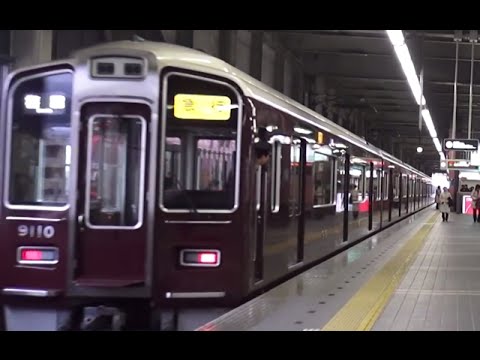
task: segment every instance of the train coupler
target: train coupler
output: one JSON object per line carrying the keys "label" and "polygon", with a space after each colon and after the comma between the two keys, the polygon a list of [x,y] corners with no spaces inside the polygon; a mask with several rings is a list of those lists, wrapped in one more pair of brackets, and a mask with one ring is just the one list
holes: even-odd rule
{"label": "train coupler", "polygon": [[124,312],[119,309],[114,307],[99,306],[97,307],[85,307],[83,310],[83,315],[81,323],[81,331],[98,331],[103,330],[120,331],[124,329],[126,321],[126,316]]}

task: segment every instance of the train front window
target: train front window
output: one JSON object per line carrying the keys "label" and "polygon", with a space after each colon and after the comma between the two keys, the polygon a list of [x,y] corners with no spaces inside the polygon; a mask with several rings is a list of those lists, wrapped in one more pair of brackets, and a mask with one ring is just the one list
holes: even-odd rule
{"label": "train front window", "polygon": [[70,171],[71,151],[70,134],[72,82],[72,74],[68,72],[58,72],[34,77],[19,81],[12,89],[10,97],[9,116],[11,123],[11,136],[8,202],[15,206],[41,206],[56,207],[66,205],[68,200],[68,183]]}
{"label": "train front window", "polygon": [[238,180],[237,167],[239,163],[239,107],[240,99],[238,93],[226,83],[186,74],[171,73],[166,76],[164,82],[163,123],[164,127],[163,134],[161,164],[163,176],[161,184],[161,206],[166,211],[233,211],[238,203]]}
{"label": "train front window", "polygon": [[92,227],[103,227],[107,226],[124,227],[137,227],[141,220],[143,205],[142,198],[144,162],[146,137],[146,122],[142,117],[126,116],[99,116],[92,117],[89,121],[88,128],[89,134],[88,141],[87,180],[87,223]]}

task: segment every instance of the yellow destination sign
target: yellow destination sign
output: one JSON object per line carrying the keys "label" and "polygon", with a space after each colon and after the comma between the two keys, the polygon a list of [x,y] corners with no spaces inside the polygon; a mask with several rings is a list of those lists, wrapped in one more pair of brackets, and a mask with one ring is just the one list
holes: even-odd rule
{"label": "yellow destination sign", "polygon": [[174,98],[174,116],[179,119],[202,120],[218,120],[225,121],[230,119],[231,109],[231,101],[229,97],[225,96],[187,94],[177,94]]}

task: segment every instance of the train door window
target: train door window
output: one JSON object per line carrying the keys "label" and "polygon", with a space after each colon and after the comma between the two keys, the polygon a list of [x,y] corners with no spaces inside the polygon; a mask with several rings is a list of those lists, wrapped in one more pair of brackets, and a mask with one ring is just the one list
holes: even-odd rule
{"label": "train door window", "polygon": [[[373,185],[372,200],[376,200],[378,196],[379,182],[379,174],[377,170],[374,170],[373,173],[373,180],[372,178]],[[370,181],[370,179],[372,175],[370,171],[371,170],[366,170],[366,175],[367,181]],[[367,190],[367,195],[369,195],[368,192],[368,187]]]}
{"label": "train door window", "polygon": [[301,167],[300,160],[301,146],[301,142],[299,139],[295,139],[292,141],[291,150],[290,175],[290,192],[289,190],[290,198],[290,212],[294,214],[297,213],[300,200],[301,180]]}
{"label": "train door window", "polygon": [[361,166],[361,173],[359,187],[359,197],[358,201],[361,201],[365,199],[366,198],[367,188],[366,174],[366,170],[365,166]]}
{"label": "train door window", "polygon": [[262,178],[261,180],[262,174],[262,169],[259,165],[256,170],[256,183],[255,181],[256,187],[256,210],[259,211],[261,207],[261,186]]}
{"label": "train door window", "polygon": [[72,73],[65,71],[58,71],[22,79],[13,85],[9,97],[11,105],[8,110],[9,129],[10,133],[7,163],[7,183],[8,189],[5,193],[8,199],[9,206],[22,208],[33,207],[65,208],[68,201],[68,183],[70,171],[71,149],[71,125],[70,121],[72,88]]}
{"label": "train door window", "polygon": [[374,192],[376,200],[381,200],[382,182],[382,171],[379,169],[375,170],[376,174],[377,174],[375,183],[375,185],[376,183]]}
{"label": "train door window", "polygon": [[87,160],[86,221],[93,228],[111,226],[136,228],[141,224],[143,209],[143,198],[146,137],[146,120],[138,116],[102,116],[92,117],[88,123],[88,152],[89,156]]}
{"label": "train door window", "polygon": [[[238,206],[239,201],[240,161],[241,97],[237,90],[229,83],[200,76],[173,72],[166,75],[163,80],[162,121],[161,162],[160,207],[167,212],[188,212],[192,210],[200,212],[233,212]],[[172,144],[168,141],[176,137],[181,133],[181,145],[177,146],[178,151],[176,169],[178,188],[169,189],[169,168],[172,168]]]}
{"label": "train door window", "polygon": [[312,181],[314,185],[313,200],[313,207],[318,207],[324,205],[330,204],[333,202],[332,195],[332,183],[334,166],[333,165],[333,158],[318,151],[313,151],[312,176]]}
{"label": "train door window", "polygon": [[271,213],[278,213],[280,208],[280,196],[281,180],[281,176],[282,144],[276,140],[272,145],[271,166],[270,177],[271,175]]}
{"label": "train door window", "polygon": [[336,190],[335,200],[336,204],[336,212],[344,212],[344,197],[345,165],[345,157],[340,157],[335,159],[335,164],[336,170],[335,174]]}
{"label": "train door window", "polygon": [[388,172],[387,171],[383,171],[383,198],[384,200],[388,199],[389,180]]}

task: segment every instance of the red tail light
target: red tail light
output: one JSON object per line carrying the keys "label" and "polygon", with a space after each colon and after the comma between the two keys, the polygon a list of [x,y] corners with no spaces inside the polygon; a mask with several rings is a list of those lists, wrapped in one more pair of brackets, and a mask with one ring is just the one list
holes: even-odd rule
{"label": "red tail light", "polygon": [[219,250],[201,249],[182,249],[180,252],[180,263],[182,266],[199,267],[219,267],[220,263],[221,252]]}
{"label": "red tail light", "polygon": [[216,264],[217,262],[217,253],[213,252],[203,252],[198,254],[198,262],[202,264]]}
{"label": "red tail light", "polygon": [[19,247],[17,250],[17,262],[21,264],[56,264],[58,261],[58,249],[54,247]]}
{"label": "red tail light", "polygon": [[42,260],[43,256],[42,251],[38,250],[34,250],[25,249],[21,250],[21,260],[24,261],[29,261]]}

